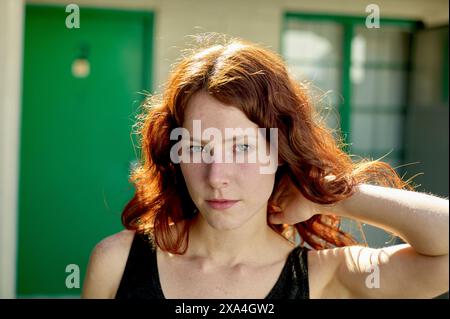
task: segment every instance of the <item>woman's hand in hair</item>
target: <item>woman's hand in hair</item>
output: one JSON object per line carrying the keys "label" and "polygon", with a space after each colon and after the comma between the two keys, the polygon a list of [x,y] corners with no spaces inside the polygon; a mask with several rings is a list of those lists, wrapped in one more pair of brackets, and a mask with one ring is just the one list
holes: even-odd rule
{"label": "woman's hand in hair", "polygon": [[269,221],[273,224],[286,224],[293,225],[309,219],[316,214],[321,214],[320,209],[321,205],[314,203],[303,196],[301,192],[291,183],[289,183],[289,187],[280,194],[276,200],[278,204],[279,208],[275,208],[275,212],[270,214]]}

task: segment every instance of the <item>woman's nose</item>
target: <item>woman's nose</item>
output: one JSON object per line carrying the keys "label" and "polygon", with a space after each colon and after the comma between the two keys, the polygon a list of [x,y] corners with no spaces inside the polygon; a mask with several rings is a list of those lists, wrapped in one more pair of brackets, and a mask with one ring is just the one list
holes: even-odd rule
{"label": "woman's nose", "polygon": [[231,170],[231,165],[226,163],[224,163],[217,161],[213,161],[212,163],[208,164],[208,181],[212,188],[222,188],[230,183]]}

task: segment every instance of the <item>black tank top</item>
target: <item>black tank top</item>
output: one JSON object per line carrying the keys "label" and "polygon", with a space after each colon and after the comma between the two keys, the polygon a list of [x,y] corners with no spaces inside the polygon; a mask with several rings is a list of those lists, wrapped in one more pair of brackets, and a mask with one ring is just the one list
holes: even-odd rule
{"label": "black tank top", "polygon": [[[136,233],[134,237],[121,281],[115,297],[117,299],[165,299],[160,283],[157,265],[156,254],[156,249],[152,242],[146,236]],[[297,246],[290,253],[286,261],[277,281],[265,299],[309,299],[309,292],[307,258],[308,248]]]}

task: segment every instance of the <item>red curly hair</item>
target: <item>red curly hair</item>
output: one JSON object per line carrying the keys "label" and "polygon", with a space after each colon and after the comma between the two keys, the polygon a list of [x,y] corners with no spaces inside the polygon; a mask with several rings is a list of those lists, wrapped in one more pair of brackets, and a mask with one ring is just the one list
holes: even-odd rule
{"label": "red curly hair", "polygon": [[[280,204],[291,187],[295,187],[310,201],[321,204],[333,204],[352,195],[357,184],[366,183],[401,188],[409,188],[408,183],[403,181],[389,164],[379,161],[362,160],[357,163],[343,150],[344,144],[341,139],[337,140],[318,115],[311,100],[308,89],[304,84],[296,82],[288,72],[282,58],[268,49],[241,39],[225,39],[218,44],[209,44],[209,38],[202,38],[203,46],[192,51],[179,62],[172,71],[162,96],[155,95],[147,98],[143,104],[144,112],[140,115],[139,130],[142,153],[142,163],[132,171],[130,180],[136,188],[135,194],[123,210],[122,223],[126,228],[148,233],[161,249],[178,254],[184,253],[187,247],[190,221],[196,208],[188,192],[178,164],[174,164],[170,158],[170,150],[175,142],[170,140],[170,133],[174,128],[182,126],[185,109],[190,99],[196,92],[203,90],[224,104],[236,106],[253,122],[262,128],[278,128],[278,151],[280,166],[276,172],[274,189],[267,206],[269,214],[280,210]],[[283,236],[293,238],[297,231],[303,241],[315,249],[322,249],[359,244],[352,236],[340,229],[341,221],[339,215],[314,215],[309,220],[296,224],[293,228],[287,225],[269,225]],[[173,232],[170,224],[183,224],[181,231]],[[331,175],[335,177],[332,182],[326,182],[325,177]]]}

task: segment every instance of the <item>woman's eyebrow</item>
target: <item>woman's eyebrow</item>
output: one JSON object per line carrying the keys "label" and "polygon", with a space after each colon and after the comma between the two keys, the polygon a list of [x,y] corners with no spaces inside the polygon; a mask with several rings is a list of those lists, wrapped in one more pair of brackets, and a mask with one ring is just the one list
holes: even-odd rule
{"label": "woman's eyebrow", "polygon": [[[225,140],[225,141],[229,141],[234,139],[245,138],[251,138],[256,139],[256,136],[252,135],[237,135],[232,137],[231,137]],[[191,136],[190,140],[196,142],[201,142],[202,144],[206,144],[210,141],[208,141],[202,139],[201,141],[196,138],[195,138]]]}

